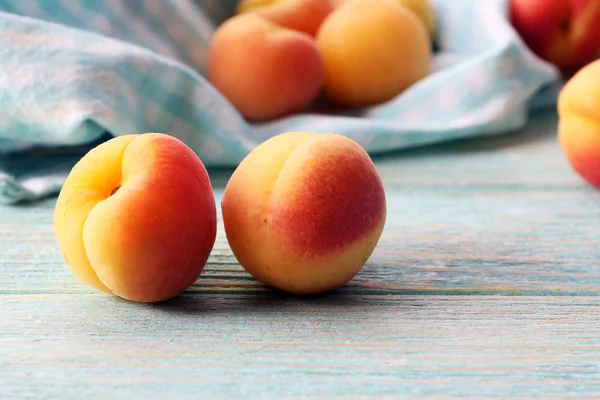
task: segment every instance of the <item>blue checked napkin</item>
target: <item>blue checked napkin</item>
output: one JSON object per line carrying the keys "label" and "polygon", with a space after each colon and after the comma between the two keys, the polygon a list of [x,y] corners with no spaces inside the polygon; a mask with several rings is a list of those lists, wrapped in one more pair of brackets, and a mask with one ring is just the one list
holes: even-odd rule
{"label": "blue checked napkin", "polygon": [[234,166],[256,145],[275,134],[295,130],[339,133],[355,139],[371,154],[454,139],[503,133],[524,126],[533,107],[554,107],[560,75],[554,68],[531,55],[509,23],[507,0],[434,0],[438,27],[438,46],[432,74],[390,102],[357,112],[335,114],[303,113],[259,124],[249,124],[205,79],[206,57],[212,35],[218,24],[231,15],[237,1],[228,0],[0,0],[0,202],[7,203],[38,199],[56,193],[73,165],[88,149],[111,137],[130,133],[163,132],[180,138],[194,150],[208,167]]}

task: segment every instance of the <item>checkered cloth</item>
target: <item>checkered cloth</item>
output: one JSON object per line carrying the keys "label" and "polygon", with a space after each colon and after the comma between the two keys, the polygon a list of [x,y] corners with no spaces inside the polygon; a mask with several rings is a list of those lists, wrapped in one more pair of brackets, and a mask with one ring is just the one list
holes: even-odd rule
{"label": "checkered cloth", "polygon": [[193,149],[207,166],[234,166],[259,143],[276,134],[294,130],[340,133],[357,140],[370,154],[455,139],[503,133],[523,126],[532,107],[554,108],[559,77],[556,70],[530,53],[507,21],[507,0],[434,0],[438,27],[438,46],[432,74],[389,102],[354,113],[331,114],[303,113],[263,123],[249,124],[205,78],[206,57],[212,35],[217,25],[233,13],[235,0],[0,0],[0,183],[0,202],[9,203],[36,199],[57,193],[73,164],[91,147],[108,138],[129,133],[164,132],[180,138]]}

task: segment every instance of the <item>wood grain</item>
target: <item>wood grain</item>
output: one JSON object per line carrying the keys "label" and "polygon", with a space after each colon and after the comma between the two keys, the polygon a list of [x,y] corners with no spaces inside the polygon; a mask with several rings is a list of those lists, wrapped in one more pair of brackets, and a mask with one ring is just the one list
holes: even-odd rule
{"label": "wood grain", "polygon": [[0,356],[1,398],[20,398],[25,392],[36,398],[56,398],[65,394],[103,398],[202,398],[353,398],[402,395],[412,398],[531,398],[543,394],[542,398],[580,398],[600,396],[600,345],[598,337],[600,299],[589,297],[521,297],[368,295],[340,293],[318,298],[297,298],[271,292],[254,293],[187,295],[160,306],[139,305],[95,295],[3,295],[0,314],[7,317]]}
{"label": "wood grain", "polygon": [[[456,399],[600,398],[600,194],[583,183],[569,168],[556,142],[556,116],[535,116],[527,130],[500,137],[461,142],[380,156],[374,159],[385,183],[388,199],[388,220],[381,242],[366,267],[346,287],[322,297],[293,297],[255,282],[236,262],[226,243],[221,222],[217,243],[202,277],[182,297],[160,305],[134,304],[94,292],[77,281],[65,268],[53,238],[52,217],[54,198],[35,204],[0,209],[0,399],[47,398],[132,398],[355,399],[363,398]],[[219,201],[230,171],[210,171]]]}

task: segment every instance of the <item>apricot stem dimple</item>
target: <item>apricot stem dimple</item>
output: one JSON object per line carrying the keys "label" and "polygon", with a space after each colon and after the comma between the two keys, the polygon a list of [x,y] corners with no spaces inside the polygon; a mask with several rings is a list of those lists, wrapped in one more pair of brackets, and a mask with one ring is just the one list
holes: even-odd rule
{"label": "apricot stem dimple", "polygon": [[114,188],[111,192],[110,196],[114,195],[120,188],[120,186],[118,186]]}

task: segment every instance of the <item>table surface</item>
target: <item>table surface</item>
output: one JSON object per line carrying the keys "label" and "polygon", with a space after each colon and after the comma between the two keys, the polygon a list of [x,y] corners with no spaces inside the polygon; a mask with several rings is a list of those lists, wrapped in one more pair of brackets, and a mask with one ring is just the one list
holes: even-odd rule
{"label": "table surface", "polygon": [[[400,152],[374,158],[386,186],[389,208],[386,228],[373,257],[353,281],[340,290],[318,297],[297,297],[265,287],[249,276],[236,262],[228,248],[220,222],[217,244],[201,278],[183,296],[159,305],[136,304],[95,292],[77,282],[65,267],[56,246],[51,223],[55,198],[35,204],[0,208],[0,399],[80,398],[333,399],[391,398],[448,399],[600,398],[600,193],[585,185],[568,166],[556,141],[556,115],[534,116],[525,130],[504,135]],[[212,171],[217,200],[221,196],[229,171]]]}

